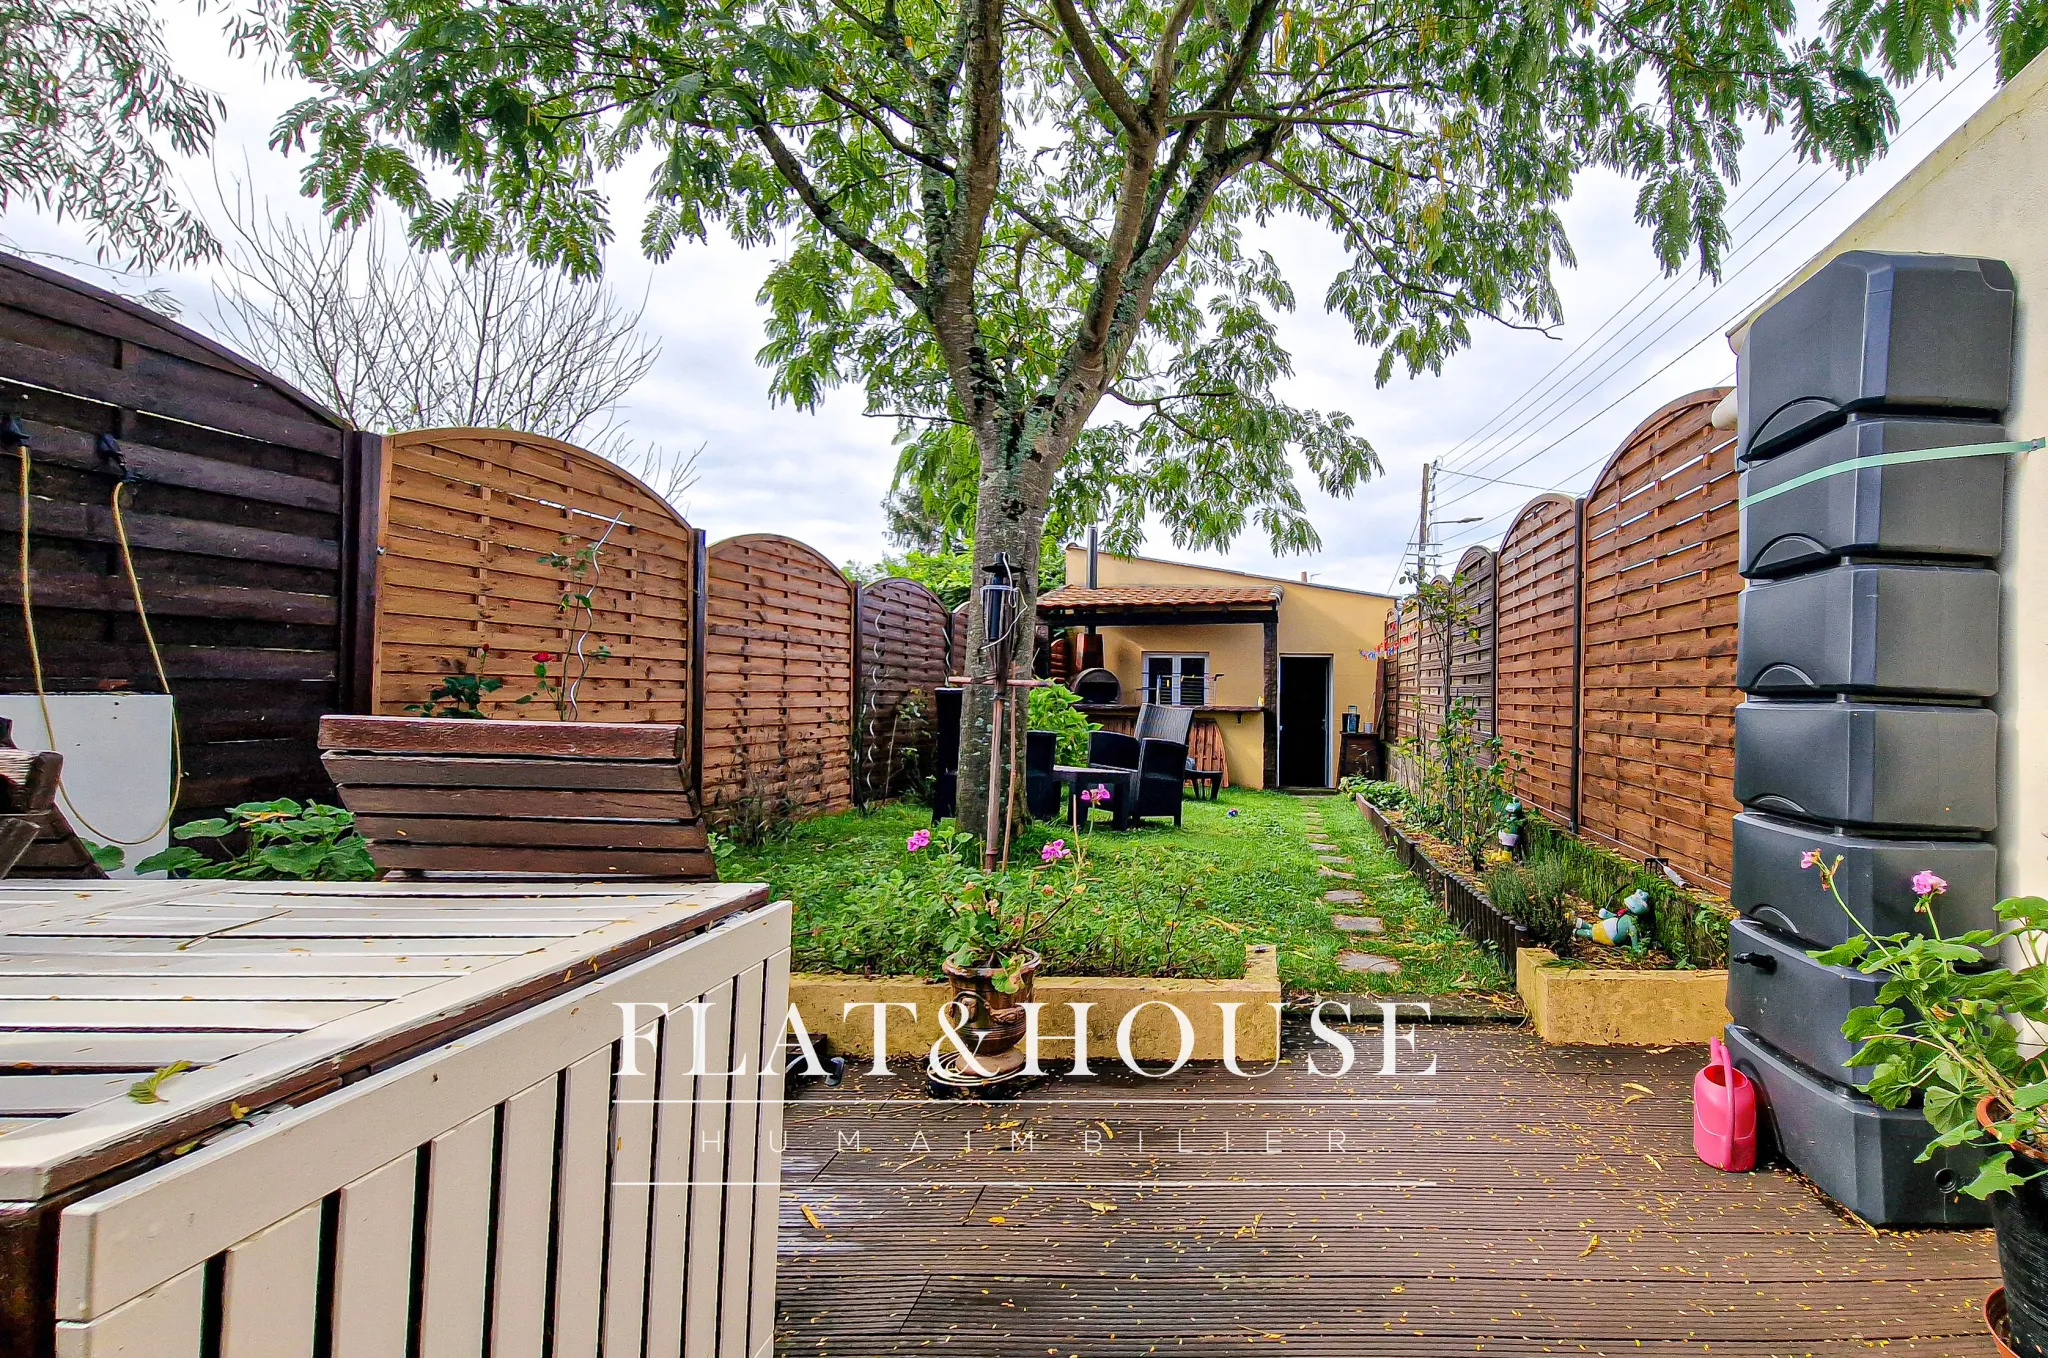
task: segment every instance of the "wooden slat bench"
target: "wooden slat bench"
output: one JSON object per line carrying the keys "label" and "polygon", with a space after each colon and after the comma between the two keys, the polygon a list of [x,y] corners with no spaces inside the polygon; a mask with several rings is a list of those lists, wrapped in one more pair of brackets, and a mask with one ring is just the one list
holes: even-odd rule
{"label": "wooden slat bench", "polygon": [[686,727],[672,723],[617,724],[328,716],[319,727],[323,761],[379,867],[385,871],[715,880],[716,869],[686,762]]}

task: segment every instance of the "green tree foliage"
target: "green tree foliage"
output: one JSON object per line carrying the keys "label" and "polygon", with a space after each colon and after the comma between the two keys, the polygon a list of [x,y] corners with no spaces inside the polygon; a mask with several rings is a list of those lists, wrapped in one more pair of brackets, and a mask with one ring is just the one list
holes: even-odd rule
{"label": "green tree foliage", "polygon": [[[1245,227],[1284,214],[1320,223],[1348,254],[1322,299],[1378,357],[1377,377],[1434,370],[1468,341],[1475,320],[1542,328],[1561,318],[1551,270],[1572,257],[1557,210],[1580,171],[1603,166],[1640,183],[1635,209],[1665,267],[1716,268],[1729,239],[1722,213],[1747,119],[1788,130],[1803,156],[1855,167],[1879,150],[1897,118],[1889,89],[1836,44],[1799,35],[1787,0],[1626,0],[1465,4],[1441,0],[804,0],[256,0],[250,33],[320,90],[280,122],[277,143],[311,151],[303,182],[340,224],[364,221],[381,198],[405,210],[416,240],[474,255],[509,249],[593,273],[613,227],[595,176],[645,152],[655,161],[640,246],[657,259],[716,228],[783,252],[762,289],[774,392],[804,406],[845,382],[863,387],[870,412],[898,418],[907,460],[972,467],[976,559],[1035,560],[1056,489],[1121,535],[1152,514],[1183,547],[1218,547],[1256,531],[1281,551],[1315,546],[1293,467],[1335,496],[1351,493],[1378,465],[1347,416],[1295,407],[1278,394],[1292,364],[1275,326],[1297,295],[1275,258],[1248,245]],[[986,788],[985,691],[978,689],[960,774],[968,805]],[[996,663],[975,617],[971,655],[978,675]],[[1020,621],[1028,625],[1039,582],[1025,578]]]}
{"label": "green tree foliage", "polygon": [[103,260],[112,255],[131,267],[153,268],[169,261],[204,261],[220,254],[216,239],[176,194],[161,144],[182,155],[201,155],[210,147],[222,105],[218,97],[179,77],[171,68],[159,24],[144,0],[0,0],[0,213],[21,201],[84,222]]}

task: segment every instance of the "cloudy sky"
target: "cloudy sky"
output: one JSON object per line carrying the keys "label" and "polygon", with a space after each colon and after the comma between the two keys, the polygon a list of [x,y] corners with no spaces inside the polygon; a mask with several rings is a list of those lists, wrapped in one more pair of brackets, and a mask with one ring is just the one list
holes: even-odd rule
{"label": "cloudy sky", "polygon": [[[1732,379],[1732,360],[1720,335],[1734,318],[1831,238],[1987,99],[1993,90],[1981,37],[1962,51],[1958,73],[1904,97],[1905,130],[1886,159],[1855,181],[1791,160],[1782,137],[1752,137],[1731,215],[1736,243],[1721,282],[1660,278],[1633,212],[1634,187],[1611,176],[1589,176],[1563,212],[1579,261],[1559,278],[1567,319],[1554,338],[1479,326],[1475,344],[1437,376],[1373,386],[1375,361],[1319,303],[1342,259],[1327,237],[1297,223],[1276,223],[1258,239],[1286,268],[1304,305],[1283,327],[1297,362],[1285,395],[1297,404],[1349,412],[1380,453],[1387,473],[1347,501],[1310,496],[1322,550],[1307,557],[1274,558],[1265,541],[1250,537],[1204,560],[1375,591],[1389,589],[1415,527],[1421,464],[1432,459],[1493,480],[1451,473],[1438,478],[1439,519],[1478,519],[1442,528],[1450,561],[1467,541],[1494,541],[1534,488],[1584,489],[1608,454],[1638,421],[1674,396]],[[880,503],[894,466],[890,424],[863,417],[858,392],[842,392],[813,414],[769,403],[766,374],[751,359],[762,340],[756,289],[773,257],[724,242],[683,246],[669,262],[652,266],[635,251],[643,181],[630,173],[607,183],[618,241],[606,264],[611,283],[632,298],[646,297],[645,328],[661,342],[661,356],[624,411],[631,435],[679,449],[704,445],[700,481],[689,495],[689,517],[715,538],[742,531],[780,531],[807,540],[836,560],[875,560],[884,549]],[[297,165],[266,148],[273,120],[304,91],[230,55],[213,17],[165,0],[168,39],[179,68],[225,95],[228,111],[214,153],[224,183],[244,177],[275,209],[312,215],[297,193]],[[16,210],[0,226],[10,245],[90,260],[91,248],[73,227]],[[187,324],[212,330],[216,302],[209,274],[200,269],[121,283],[122,291],[161,285],[179,298]],[[203,161],[183,166],[191,202],[214,204],[215,169]],[[1147,543],[1147,554],[1190,558],[1160,532]]]}

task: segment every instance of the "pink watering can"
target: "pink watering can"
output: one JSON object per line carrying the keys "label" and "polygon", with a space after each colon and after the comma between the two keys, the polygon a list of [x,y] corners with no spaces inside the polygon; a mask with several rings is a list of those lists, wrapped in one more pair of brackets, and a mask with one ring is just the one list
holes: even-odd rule
{"label": "pink watering can", "polygon": [[1696,1074],[1694,1082],[1694,1145],[1697,1156],[1710,1166],[1729,1172],[1746,1172],[1755,1168],[1757,1135],[1756,1094],[1752,1080],[1733,1067],[1729,1053],[1718,1037],[1710,1040],[1710,1064]]}

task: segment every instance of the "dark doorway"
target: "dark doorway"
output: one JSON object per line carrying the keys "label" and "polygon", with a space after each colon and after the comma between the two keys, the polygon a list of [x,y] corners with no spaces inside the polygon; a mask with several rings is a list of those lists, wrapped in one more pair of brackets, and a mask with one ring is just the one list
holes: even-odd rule
{"label": "dark doorway", "polygon": [[1329,787],[1329,703],[1332,668],[1331,657],[1281,657],[1279,661],[1279,730],[1278,775],[1282,787]]}

